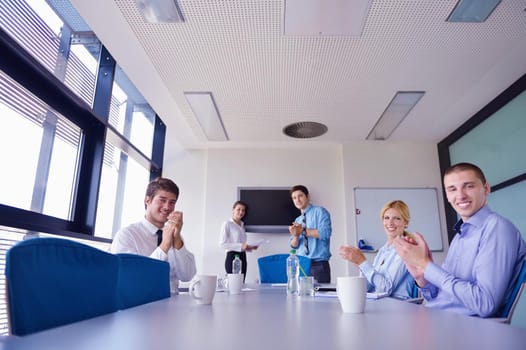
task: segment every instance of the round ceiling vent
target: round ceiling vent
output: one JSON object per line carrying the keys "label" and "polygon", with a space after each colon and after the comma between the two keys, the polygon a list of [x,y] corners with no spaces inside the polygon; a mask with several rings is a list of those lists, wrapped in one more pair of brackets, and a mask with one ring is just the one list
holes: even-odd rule
{"label": "round ceiling vent", "polygon": [[285,135],[296,138],[311,138],[320,136],[327,132],[328,129],[326,125],[320,123],[314,122],[299,122],[288,125],[283,130]]}

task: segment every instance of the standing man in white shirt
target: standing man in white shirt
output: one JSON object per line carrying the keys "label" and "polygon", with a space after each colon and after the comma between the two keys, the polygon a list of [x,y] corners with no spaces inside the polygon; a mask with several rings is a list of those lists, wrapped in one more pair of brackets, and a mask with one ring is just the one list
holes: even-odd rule
{"label": "standing man in white shirt", "polygon": [[111,246],[111,253],[131,253],[146,256],[168,262],[170,266],[170,284],[172,293],[177,295],[179,281],[190,281],[196,273],[195,256],[185,248],[181,233],[183,222],[183,212],[173,210],[179,195],[179,187],[169,179],[160,177],[150,182],[147,188],[144,202],[146,211],[143,220],[122,228],[116,233]]}

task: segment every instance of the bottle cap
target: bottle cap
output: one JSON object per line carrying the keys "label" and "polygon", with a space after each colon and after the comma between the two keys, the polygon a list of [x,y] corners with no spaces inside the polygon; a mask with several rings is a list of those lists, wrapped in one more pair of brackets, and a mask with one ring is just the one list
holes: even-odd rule
{"label": "bottle cap", "polygon": [[296,252],[296,250],[295,249],[291,249],[290,252],[290,254],[295,254]]}

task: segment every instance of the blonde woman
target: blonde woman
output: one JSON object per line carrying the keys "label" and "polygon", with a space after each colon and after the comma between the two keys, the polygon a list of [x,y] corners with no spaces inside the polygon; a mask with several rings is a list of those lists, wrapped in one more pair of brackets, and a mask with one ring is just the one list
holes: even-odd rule
{"label": "blonde woman", "polygon": [[395,250],[392,244],[395,238],[399,236],[410,235],[406,230],[410,220],[410,214],[408,206],[402,200],[394,200],[385,204],[381,211],[381,218],[387,238],[387,242],[379,250],[372,264],[366,260],[365,256],[357,247],[349,246],[341,246],[339,249],[339,254],[342,258],[356,264],[368,282],[368,292],[375,292],[379,293],[384,292],[392,296],[404,299],[411,298],[414,281],[407,269],[403,261]]}

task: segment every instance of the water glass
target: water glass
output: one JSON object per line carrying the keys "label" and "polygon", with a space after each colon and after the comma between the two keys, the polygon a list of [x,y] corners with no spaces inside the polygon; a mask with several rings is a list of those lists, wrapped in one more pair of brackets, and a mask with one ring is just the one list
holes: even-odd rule
{"label": "water glass", "polygon": [[314,296],[314,277],[312,276],[300,276],[299,279],[299,295],[302,296]]}

